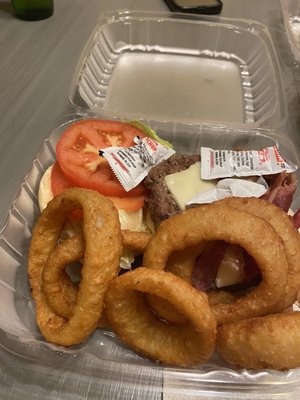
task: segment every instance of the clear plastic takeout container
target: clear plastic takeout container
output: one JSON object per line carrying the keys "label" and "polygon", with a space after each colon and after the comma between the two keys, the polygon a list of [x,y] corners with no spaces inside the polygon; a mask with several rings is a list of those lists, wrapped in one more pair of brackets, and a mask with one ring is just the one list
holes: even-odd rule
{"label": "clear plastic takeout container", "polygon": [[[39,376],[38,386],[47,388],[47,382],[56,382],[58,388],[75,399],[162,399],[166,400],[185,399],[262,399],[293,399],[297,397],[300,373],[298,369],[282,372],[268,370],[258,371],[238,370],[228,365],[216,354],[204,365],[193,368],[177,368],[152,361],[139,355],[122,344],[109,329],[97,329],[85,343],[67,349],[47,343],[38,331],[35,320],[35,306],[30,294],[27,273],[27,260],[31,231],[39,214],[37,194],[40,180],[44,172],[55,159],[55,145],[63,130],[71,123],[82,117],[115,118],[110,115],[92,112],[81,115],[76,113],[63,117],[63,121],[50,135],[43,145],[18,192],[0,236],[0,335],[1,351],[9,355],[10,365],[16,365],[16,360],[23,359],[26,363],[26,383],[34,376]],[[267,129],[248,127],[244,125],[209,124],[187,124],[176,122],[164,122],[145,119],[141,121],[152,127],[163,138],[173,142],[176,152],[187,153],[198,153],[201,146],[216,148],[245,148],[258,149],[278,144],[281,154],[287,159],[299,165],[299,158],[292,143],[279,132]],[[292,208],[296,210],[300,205],[299,193],[294,199]]]}
{"label": "clear plastic takeout container", "polygon": [[281,0],[281,6],[283,15],[284,23],[286,30],[288,40],[296,61],[300,62],[300,4],[299,0]]}
{"label": "clear plastic takeout container", "polygon": [[70,96],[71,103],[76,107],[81,107],[134,118],[147,118],[162,121],[173,121],[194,123],[209,122],[235,123],[259,126],[282,127],[286,119],[286,113],[279,66],[275,50],[267,26],[254,21],[206,16],[184,15],[166,12],[140,12],[124,11],[104,13],[100,18],[83,52],[75,73]]}

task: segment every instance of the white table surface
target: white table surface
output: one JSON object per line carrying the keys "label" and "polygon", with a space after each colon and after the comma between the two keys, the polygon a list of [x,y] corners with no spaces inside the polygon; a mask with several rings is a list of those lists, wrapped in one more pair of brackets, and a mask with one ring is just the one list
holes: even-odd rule
{"label": "white table surface", "polygon": [[[122,9],[168,11],[167,7],[162,0],[56,0],[54,16],[44,21],[28,22],[16,19],[12,13],[10,2],[1,0],[0,5],[0,189],[0,224],[3,225],[10,205],[41,144],[55,126],[55,121],[59,115],[70,109],[68,95],[75,66],[85,43],[93,29],[99,14],[104,11]],[[297,147],[299,144],[299,120],[298,115],[299,102],[296,82],[300,80],[297,66],[294,62],[285,33],[279,0],[224,0],[222,16],[244,18],[258,20],[268,26],[277,50],[282,70],[289,117],[287,129],[294,137]],[[49,376],[49,380],[36,376],[29,379],[26,373],[26,360],[15,360],[11,364],[12,356],[3,351],[0,375],[0,399],[81,399],[108,398],[94,394],[95,388],[78,384],[76,396],[71,392],[64,396],[63,374],[60,382]],[[160,392],[149,398],[160,398]],[[35,392],[36,384],[40,389]],[[128,398],[137,398],[131,394]],[[122,396],[113,398],[127,398]]]}

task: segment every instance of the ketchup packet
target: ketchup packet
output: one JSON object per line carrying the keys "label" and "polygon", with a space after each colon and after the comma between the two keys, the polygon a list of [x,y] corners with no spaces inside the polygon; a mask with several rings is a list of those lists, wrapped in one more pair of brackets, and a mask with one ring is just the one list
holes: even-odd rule
{"label": "ketchup packet", "polygon": [[136,187],[147,175],[150,170],[156,165],[162,161],[167,159],[176,152],[172,149],[149,137],[141,139],[135,136],[134,141],[137,145],[129,147],[109,147],[101,151],[101,155],[106,158],[111,168],[123,187],[127,192]]}
{"label": "ketchup packet", "polygon": [[210,180],[220,178],[238,176],[236,177],[247,176],[258,176],[274,174],[286,171],[289,173],[297,171],[297,166],[292,164],[288,164],[284,158],[280,154],[277,147],[273,146],[260,150],[244,150],[240,151],[226,150],[214,150],[210,148],[202,147],[201,150],[201,178]]}

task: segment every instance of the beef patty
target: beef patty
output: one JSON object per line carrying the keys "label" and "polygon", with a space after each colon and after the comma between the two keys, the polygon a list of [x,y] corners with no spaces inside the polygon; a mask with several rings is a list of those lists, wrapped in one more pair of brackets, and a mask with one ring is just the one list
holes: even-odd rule
{"label": "beef patty", "polygon": [[151,217],[156,228],[159,224],[159,223],[168,218],[181,212],[179,207],[167,187],[165,181],[165,176],[174,173],[182,171],[189,167],[200,160],[200,155],[182,155],[176,154],[168,159],[158,164],[158,165],[151,169],[147,177],[145,178],[144,183],[145,187],[150,191],[150,194],[146,204],[150,212]]}

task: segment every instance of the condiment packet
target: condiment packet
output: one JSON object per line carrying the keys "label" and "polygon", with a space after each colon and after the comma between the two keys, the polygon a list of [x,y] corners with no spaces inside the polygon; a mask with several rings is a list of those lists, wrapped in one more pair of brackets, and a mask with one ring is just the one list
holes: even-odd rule
{"label": "condiment packet", "polygon": [[226,178],[219,181],[214,189],[203,191],[198,194],[192,199],[186,205],[199,204],[208,204],[221,199],[234,196],[239,197],[259,197],[266,193],[268,189],[268,185],[263,177],[259,177],[256,183],[250,180],[235,178]]}
{"label": "condiment packet", "polygon": [[226,150],[214,150],[210,148],[202,147],[201,150],[201,178],[206,180],[236,176],[240,177],[243,176],[267,175],[279,173],[283,171],[286,171],[290,173],[297,170],[297,166],[290,163],[288,164],[280,154],[277,147],[273,146],[260,150],[244,150],[240,151]]}
{"label": "condiment packet", "polygon": [[172,156],[175,152],[174,150],[149,137],[141,139],[135,136],[134,141],[137,145],[129,147],[109,147],[102,150],[101,155],[105,157],[114,173],[120,182],[125,191],[129,191],[136,187],[147,175],[150,170],[156,165],[162,161],[167,159]]}

